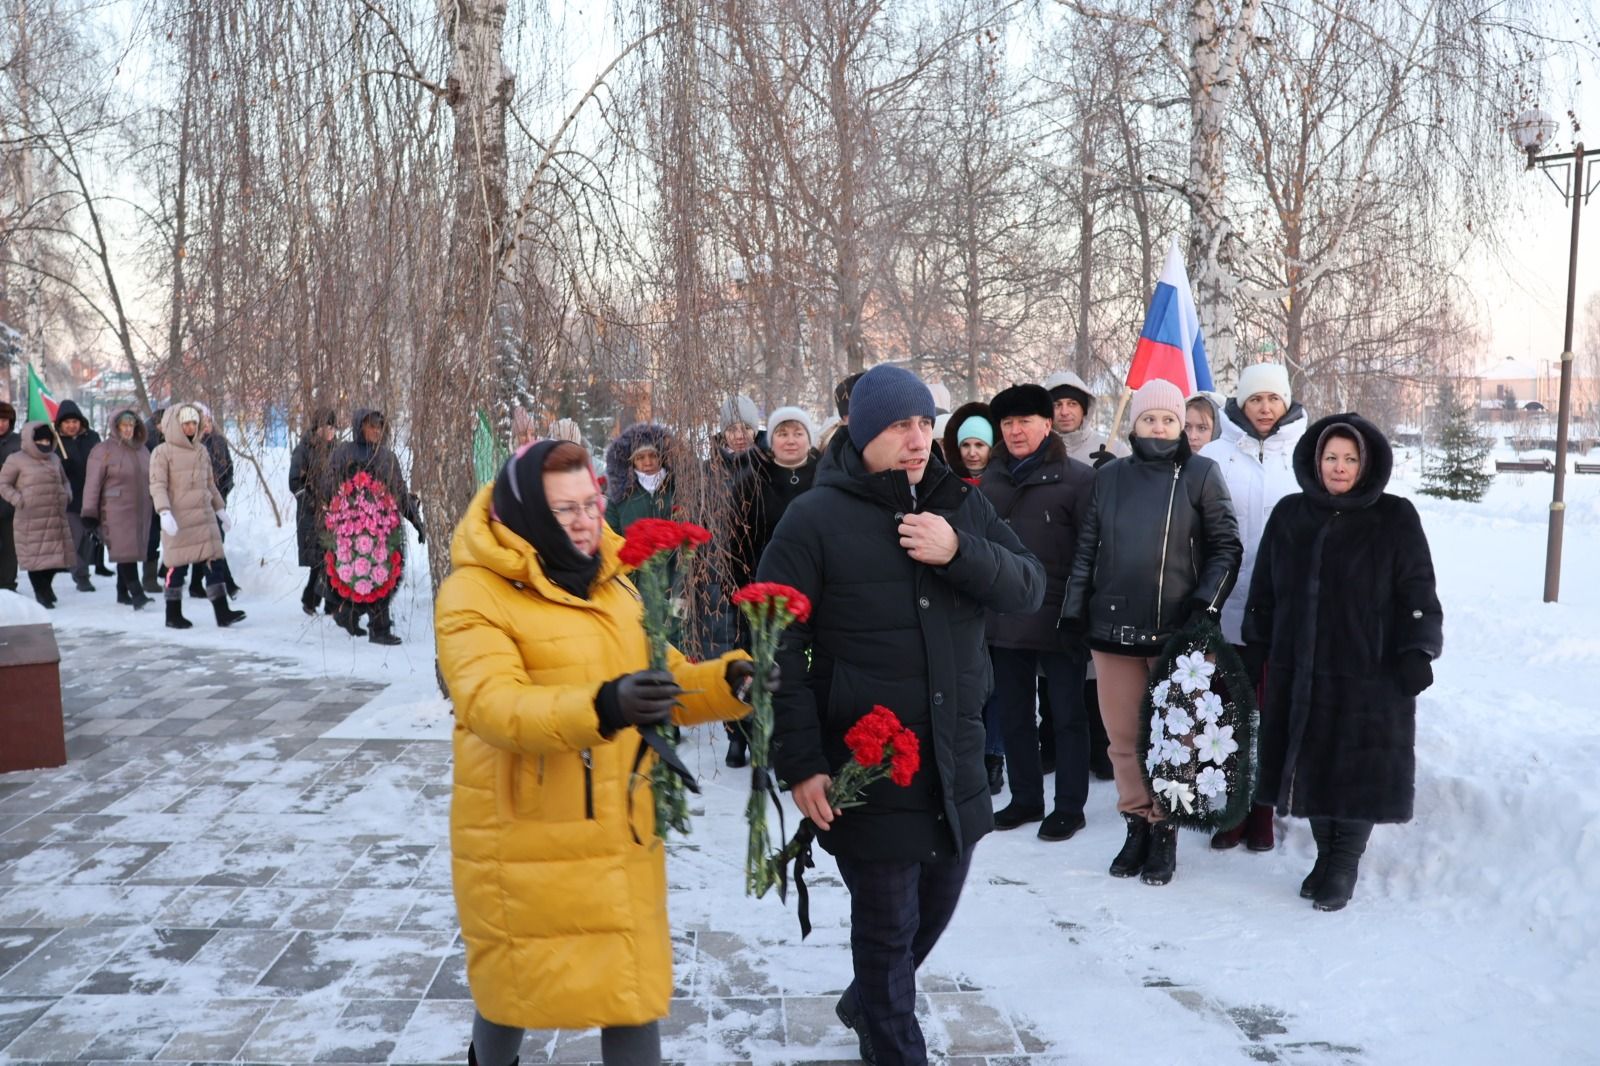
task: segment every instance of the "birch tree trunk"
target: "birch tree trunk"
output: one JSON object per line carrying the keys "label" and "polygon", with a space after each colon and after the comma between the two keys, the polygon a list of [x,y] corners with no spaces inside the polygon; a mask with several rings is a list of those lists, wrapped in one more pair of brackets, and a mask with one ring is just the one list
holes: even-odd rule
{"label": "birch tree trunk", "polygon": [[1262,0],[1244,0],[1233,27],[1223,26],[1215,0],[1191,0],[1188,21],[1191,134],[1186,190],[1192,210],[1190,262],[1194,264],[1193,287],[1209,359],[1214,369],[1238,365],[1236,314],[1234,304],[1236,282],[1230,266],[1230,227],[1227,198],[1227,164],[1224,131],[1229,107],[1244,55],[1254,40],[1254,28]]}
{"label": "birch tree trunk", "polygon": [[476,488],[472,443],[477,411],[482,410],[496,424],[510,421],[499,375],[493,373],[492,327],[497,291],[497,264],[507,213],[506,119],[515,81],[503,61],[505,0],[448,0],[440,5],[450,44],[450,68],[444,96],[454,118],[450,188],[452,216],[440,312],[414,386],[411,446],[414,481],[421,495],[431,540],[428,546],[431,577],[435,589],[449,571],[449,541]]}

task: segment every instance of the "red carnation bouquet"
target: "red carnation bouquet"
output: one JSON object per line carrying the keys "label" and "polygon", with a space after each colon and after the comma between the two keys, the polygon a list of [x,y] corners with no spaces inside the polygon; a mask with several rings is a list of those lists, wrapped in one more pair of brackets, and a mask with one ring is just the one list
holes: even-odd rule
{"label": "red carnation bouquet", "polygon": [[[864,791],[886,777],[899,787],[908,787],[920,768],[920,746],[917,736],[903,725],[893,711],[876,704],[871,711],[856,722],[846,733],[844,739],[853,757],[835,774],[827,792],[827,801],[834,809],[845,810],[865,804]],[[809,818],[803,820],[795,836],[773,861],[781,899],[785,891],[784,868],[792,860],[797,899],[797,911],[803,939],[810,934],[808,894],[803,878],[804,870],[814,865],[811,855],[816,830]]]}
{"label": "red carnation bouquet", "polygon": [[[649,650],[649,667],[654,670],[666,670],[672,610],[670,561],[673,553],[681,550],[688,555],[711,540],[710,532],[692,523],[642,517],[629,525],[618,558],[633,569],[643,605],[643,622]],[[686,789],[699,789],[675,752],[675,726],[652,726],[640,731],[645,742],[659,756],[650,773],[656,816],[656,835],[664,839],[669,829],[685,836],[689,831]]]}
{"label": "red carnation bouquet", "polygon": [[345,600],[360,604],[376,603],[395,590],[403,570],[401,519],[398,503],[383,482],[362,470],[343,482],[326,508],[324,520],[325,571],[330,587]]}
{"label": "red carnation bouquet", "polygon": [[759,682],[770,675],[783,631],[794,622],[804,623],[810,618],[811,606],[809,599],[796,588],[778,583],[764,582],[745,585],[730,600],[739,609],[749,624],[756,682],[751,697],[752,712],[747,719],[753,784],[746,811],[749,828],[746,869],[746,892],[759,898],[778,881],[778,871],[772,864],[767,817],[768,796],[778,803],[770,772],[770,747],[773,730],[772,694]]}

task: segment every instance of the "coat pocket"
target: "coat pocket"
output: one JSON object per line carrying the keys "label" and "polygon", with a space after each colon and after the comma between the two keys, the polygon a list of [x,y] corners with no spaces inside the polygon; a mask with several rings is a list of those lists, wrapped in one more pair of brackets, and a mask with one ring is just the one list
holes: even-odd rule
{"label": "coat pocket", "polygon": [[588,750],[581,752],[561,752],[538,756],[503,755],[497,781],[497,807],[502,820],[552,822],[582,822],[594,819],[594,790],[592,756]]}

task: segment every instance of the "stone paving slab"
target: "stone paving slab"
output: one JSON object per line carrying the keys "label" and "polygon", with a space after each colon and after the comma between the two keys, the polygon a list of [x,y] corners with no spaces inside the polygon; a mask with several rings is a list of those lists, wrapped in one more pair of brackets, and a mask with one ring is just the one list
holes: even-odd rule
{"label": "stone paving slab", "polygon": [[[381,684],[297,677],[291,663],[186,647],[172,638],[60,632],[69,762],[63,769],[0,775],[0,1062],[463,1063],[472,1010],[450,883],[448,836],[450,747],[441,741],[323,739],[322,734],[377,695]],[[856,1044],[832,1014],[834,998],[775,987],[763,962],[773,948],[715,928],[695,928],[674,936],[676,994],[662,1031],[668,1060],[698,1063],[855,1062]],[[979,988],[937,976],[924,982],[917,1009],[940,1061],[965,1066],[1066,1062]],[[1189,1009],[1228,1017],[1268,1061],[1355,1061],[1359,1049],[1294,1050],[1276,1019],[1199,1000]],[[530,1033],[522,1052],[526,1063],[588,1063],[600,1058],[596,1032]]]}

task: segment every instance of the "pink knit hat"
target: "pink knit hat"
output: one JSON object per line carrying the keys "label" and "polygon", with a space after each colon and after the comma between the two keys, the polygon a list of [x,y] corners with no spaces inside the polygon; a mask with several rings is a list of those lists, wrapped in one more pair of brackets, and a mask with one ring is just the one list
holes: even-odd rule
{"label": "pink knit hat", "polygon": [[1183,392],[1174,384],[1164,379],[1150,379],[1135,392],[1130,403],[1130,421],[1136,423],[1141,414],[1151,410],[1163,410],[1170,411],[1180,423],[1185,419],[1185,397]]}

